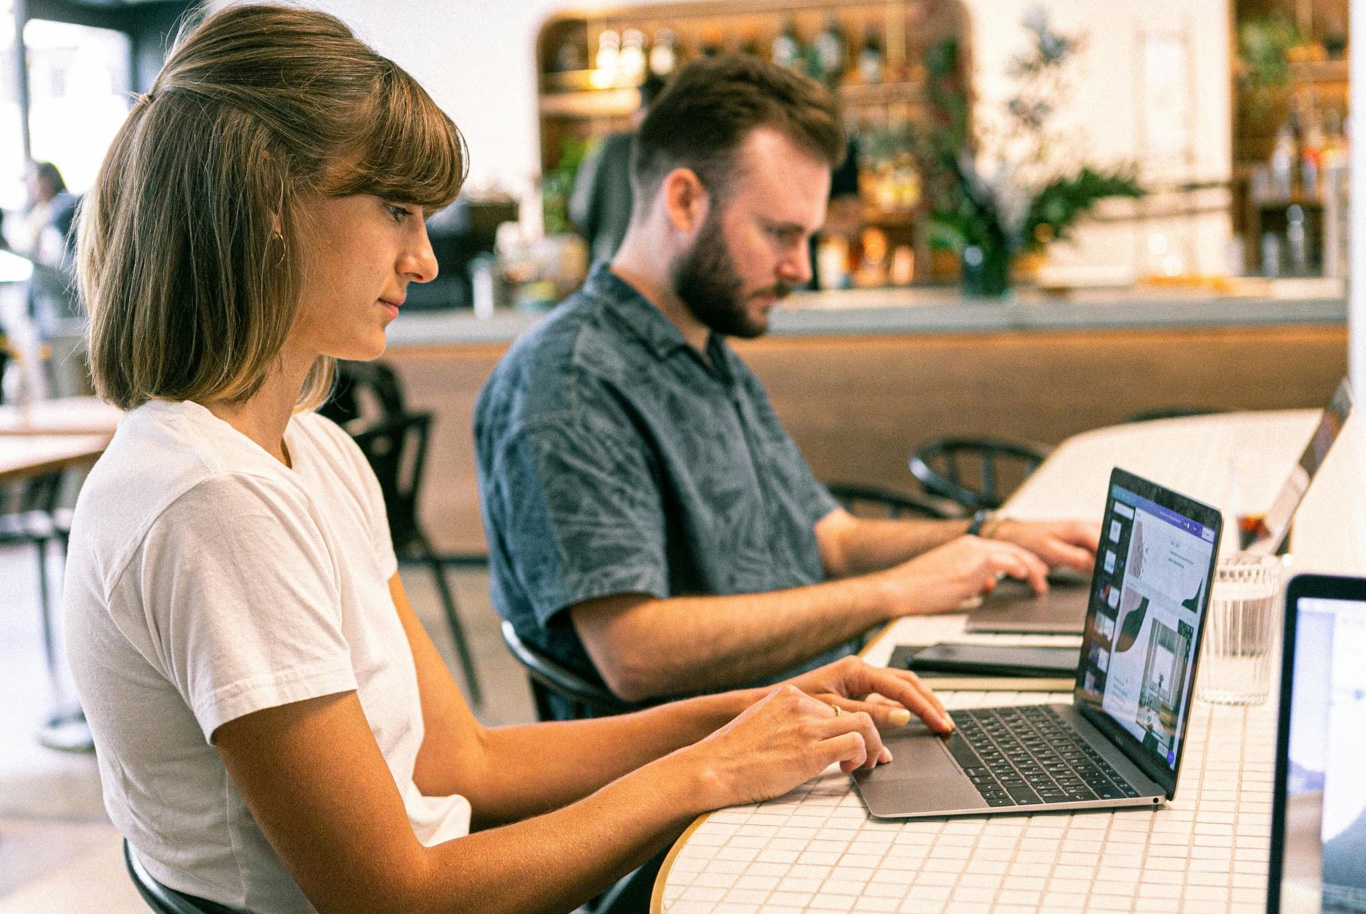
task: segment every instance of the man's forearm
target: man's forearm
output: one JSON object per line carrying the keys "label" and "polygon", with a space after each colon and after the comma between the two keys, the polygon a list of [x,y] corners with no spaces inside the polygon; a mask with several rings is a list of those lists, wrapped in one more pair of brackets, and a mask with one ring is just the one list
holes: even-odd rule
{"label": "man's forearm", "polygon": [[946,520],[886,520],[855,518],[843,512],[836,512],[816,524],[816,532],[827,573],[833,578],[849,577],[883,570],[907,561],[963,535],[967,530],[969,521],[964,519]]}
{"label": "man's forearm", "polygon": [[884,583],[875,575],[752,595],[681,597],[664,600],[625,594],[585,603],[570,610],[576,627],[596,666],[611,689],[624,699],[635,701],[676,694],[731,688],[781,673],[846,642],[893,616],[892,600]]}

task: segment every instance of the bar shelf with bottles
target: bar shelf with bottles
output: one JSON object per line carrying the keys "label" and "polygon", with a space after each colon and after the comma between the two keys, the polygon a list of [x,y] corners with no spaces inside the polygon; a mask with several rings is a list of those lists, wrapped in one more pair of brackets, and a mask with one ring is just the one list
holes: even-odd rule
{"label": "bar shelf with bottles", "polygon": [[[542,168],[545,175],[571,167],[590,143],[613,132],[629,130],[640,101],[637,87],[650,75],[666,80],[680,67],[697,57],[736,52],[753,54],[818,78],[837,91],[852,139],[856,178],[836,179],[835,193],[855,198],[833,202],[826,247],[817,253],[826,265],[827,286],[907,284],[933,278],[932,262],[923,226],[928,207],[913,138],[941,128],[937,102],[948,92],[968,110],[968,17],[959,0],[746,0],[736,3],[708,2],[623,7],[551,16],[541,28],[537,44]],[[844,251],[843,266],[837,264],[836,249]],[[938,70],[926,64],[937,53]]]}
{"label": "bar shelf with bottles", "polygon": [[1348,151],[1349,75],[1347,38],[1348,0],[1235,0],[1232,8],[1239,56],[1235,64],[1233,92],[1234,218],[1247,271],[1269,277],[1324,276],[1340,278],[1346,276],[1349,209]]}

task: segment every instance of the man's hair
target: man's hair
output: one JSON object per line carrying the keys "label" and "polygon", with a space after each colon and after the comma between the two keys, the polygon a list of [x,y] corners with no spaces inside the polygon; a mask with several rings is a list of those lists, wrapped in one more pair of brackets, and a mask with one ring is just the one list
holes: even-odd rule
{"label": "man's hair", "polygon": [[[83,207],[79,233],[79,286],[90,315],[90,360],[97,392],[125,410],[151,399],[242,402],[258,390],[276,361],[295,318],[302,293],[299,200],[306,195],[344,196],[363,193],[433,211],[453,201],[464,178],[467,158],[463,140],[453,123],[407,73],[360,42],[340,20],[323,12],[291,7],[252,5],[226,8],[183,32],[148,94],[142,96],[116,136]],[[318,405],[330,389],[334,367],[330,358],[319,358],[300,393],[300,408]]]}
{"label": "man's hair", "polygon": [[723,199],[736,169],[736,152],[753,130],[762,126],[776,129],[813,157],[834,167],[842,161],[846,151],[845,135],[835,95],[816,81],[750,55],[728,55],[698,60],[683,68],[651,106],[636,135],[631,162],[631,174],[638,219],[653,198],[667,174],[679,167],[694,171],[709,193]]}
{"label": "man's hair", "polygon": [[34,172],[38,180],[47,185],[54,194],[67,190],[64,179],[56,165],[47,161],[38,161],[33,163]]}

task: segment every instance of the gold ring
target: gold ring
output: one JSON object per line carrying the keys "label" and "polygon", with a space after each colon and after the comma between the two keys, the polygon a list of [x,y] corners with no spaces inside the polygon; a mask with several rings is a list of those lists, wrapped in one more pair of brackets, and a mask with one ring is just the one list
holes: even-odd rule
{"label": "gold ring", "polygon": [[842,712],[840,706],[832,704],[831,706],[835,712],[835,716],[837,717],[841,716]]}

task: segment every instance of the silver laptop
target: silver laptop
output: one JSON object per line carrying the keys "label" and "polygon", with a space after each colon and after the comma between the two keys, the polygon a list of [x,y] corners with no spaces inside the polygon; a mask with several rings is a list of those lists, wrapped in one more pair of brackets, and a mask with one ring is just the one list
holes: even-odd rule
{"label": "silver laptop", "polygon": [[[1075,575],[1050,578],[1050,590],[1043,594],[1036,594],[1025,583],[1006,579],[968,615],[965,631],[977,633],[1025,633],[1082,634],[1089,598],[1090,578]],[[1283,550],[1295,512],[1352,410],[1350,387],[1345,377],[1336,390],[1295,466],[1265,515],[1239,516],[1239,548],[1253,553],[1276,554]],[[1099,563],[1114,561],[1109,551],[1102,549],[1098,556]]]}
{"label": "silver laptop", "polygon": [[915,818],[1160,805],[1173,796],[1187,729],[1196,664],[1222,528],[1221,512],[1117,468],[1111,474],[1102,534],[1103,543],[1125,558],[1110,570],[1097,566],[1071,703],[970,709],[952,712],[957,731],[940,738],[918,721],[885,737],[895,761],[855,775],[855,786],[872,816],[887,818]]}
{"label": "silver laptop", "polygon": [[1366,674],[1358,660],[1366,651],[1366,579],[1300,574],[1287,587],[1276,775],[1274,783],[1271,852],[1268,870],[1268,914],[1337,914],[1341,912],[1366,912],[1366,787],[1363,783],[1361,761],[1366,739]]}

